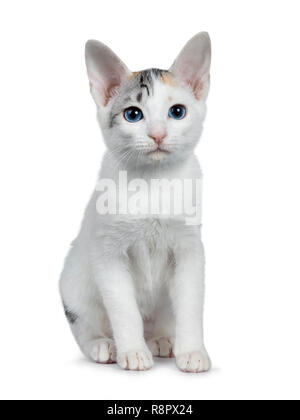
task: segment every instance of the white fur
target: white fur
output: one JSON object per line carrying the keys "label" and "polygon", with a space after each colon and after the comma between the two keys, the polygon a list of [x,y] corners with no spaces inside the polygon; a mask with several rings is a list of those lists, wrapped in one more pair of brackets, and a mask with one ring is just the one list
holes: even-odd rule
{"label": "white fur", "polygon": [[[97,193],[95,191],[87,208],[80,232],[67,257],[60,283],[61,295],[66,306],[76,317],[76,322],[70,325],[75,337],[84,354],[93,361],[100,363],[110,363],[116,360],[122,369],[137,370],[149,369],[153,363],[151,352],[156,356],[170,357],[174,354],[179,368],[184,371],[199,372],[209,370],[210,362],[204,346],[202,321],[204,293],[204,254],[199,227],[186,225],[178,220],[154,218],[137,219],[127,216],[100,216],[96,210]],[[141,178],[148,180],[160,178],[175,179],[192,179],[201,178],[201,171],[193,151],[200,137],[206,110],[205,102],[209,84],[210,43],[207,34],[201,34],[196,36],[182,52],[172,69],[177,85],[167,84],[158,79],[154,81],[153,93],[139,104],[135,101],[131,104],[143,109],[144,119],[136,124],[127,123],[120,111],[112,128],[110,124],[111,114],[125,95],[129,71],[108,48],[94,41],[87,44],[87,63],[93,97],[97,103],[99,120],[108,149],[103,161],[99,177],[113,179],[118,184],[119,170],[128,170],[128,179]],[[157,152],[148,154],[157,147],[148,134],[154,130],[164,130],[167,134],[163,146],[169,153]],[[188,111],[185,119],[178,121],[167,118],[170,106],[180,103],[186,106]],[[183,68],[188,65],[197,66],[192,81],[190,73],[185,81]],[[201,60],[191,64],[198,47]],[[109,80],[110,69],[114,69],[113,80]]]}

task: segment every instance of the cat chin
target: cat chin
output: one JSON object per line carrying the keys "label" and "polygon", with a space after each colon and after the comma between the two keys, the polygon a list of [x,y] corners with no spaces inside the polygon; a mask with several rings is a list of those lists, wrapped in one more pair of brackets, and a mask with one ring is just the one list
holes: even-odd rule
{"label": "cat chin", "polygon": [[170,152],[161,150],[158,150],[151,152],[147,154],[148,158],[153,161],[160,161],[165,160],[170,156]]}

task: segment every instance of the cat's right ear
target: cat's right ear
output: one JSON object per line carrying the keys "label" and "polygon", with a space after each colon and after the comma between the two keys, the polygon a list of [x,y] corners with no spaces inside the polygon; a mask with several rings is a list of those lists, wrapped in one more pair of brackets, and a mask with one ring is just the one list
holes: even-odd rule
{"label": "cat's right ear", "polygon": [[130,75],[131,73],[122,61],[118,58],[116,54],[105,45],[95,40],[91,40],[86,43],[85,53],[88,76],[90,83],[91,93],[95,101],[98,106],[106,106],[124,79]]}

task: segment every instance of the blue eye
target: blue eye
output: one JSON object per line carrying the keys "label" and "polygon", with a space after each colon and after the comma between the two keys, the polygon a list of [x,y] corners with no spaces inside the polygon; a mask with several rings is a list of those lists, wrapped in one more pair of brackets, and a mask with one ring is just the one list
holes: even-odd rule
{"label": "blue eye", "polygon": [[182,105],[175,105],[171,107],[169,111],[169,117],[174,119],[179,120],[183,119],[186,115],[186,108]]}
{"label": "blue eye", "polygon": [[127,108],[124,112],[124,117],[128,122],[132,123],[136,123],[143,119],[143,114],[141,110],[139,108],[135,107],[129,107],[131,108]]}

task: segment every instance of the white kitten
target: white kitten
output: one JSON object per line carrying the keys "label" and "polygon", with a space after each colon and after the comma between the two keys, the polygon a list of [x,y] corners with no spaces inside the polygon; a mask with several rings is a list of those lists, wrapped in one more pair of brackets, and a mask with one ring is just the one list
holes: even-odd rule
{"label": "white kitten", "polygon": [[[204,346],[202,324],[204,292],[204,253],[201,241],[200,226],[190,226],[175,218],[150,217],[140,218],[127,215],[102,215],[96,210],[98,193],[94,192],[87,209],[80,232],[72,247],[66,260],[60,283],[60,288],[66,314],[77,342],[85,355],[97,363],[112,363],[116,361],[122,369],[145,370],[151,368],[154,356],[169,357],[175,356],[177,365],[182,370],[188,372],[201,372],[210,369],[210,361]],[[152,179],[184,180],[201,178],[200,168],[193,151],[200,137],[206,112],[205,102],[209,88],[209,76],[211,52],[209,35],[201,32],[188,42],[169,72],[154,69],[132,74],[111,50],[97,41],[89,41],[86,46],[86,60],[92,95],[98,107],[98,117],[108,150],[102,164],[100,179],[113,179],[119,188],[119,171],[127,171],[128,180],[141,179],[148,181]]]}

